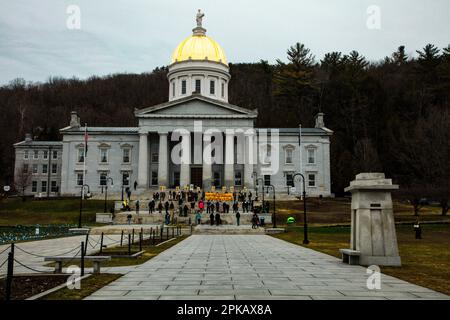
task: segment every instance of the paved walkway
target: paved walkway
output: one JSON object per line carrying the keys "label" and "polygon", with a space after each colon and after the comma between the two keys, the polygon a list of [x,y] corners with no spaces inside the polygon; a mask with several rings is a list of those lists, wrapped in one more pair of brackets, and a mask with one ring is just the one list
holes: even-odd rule
{"label": "paved walkway", "polygon": [[[14,274],[23,273],[33,273],[37,271],[53,271],[54,267],[44,267],[44,265],[49,263],[44,261],[44,256],[54,256],[58,255],[65,256],[71,256],[80,255],[81,242],[86,240],[86,236],[76,236],[43,240],[26,242],[20,242],[15,245],[15,259],[19,262],[15,262],[14,267]],[[97,252],[100,248],[100,235],[90,235],[87,250],[88,256],[90,253]],[[120,235],[109,235],[104,237],[104,245],[111,245],[120,243]],[[0,266],[7,259],[10,245],[0,245]],[[7,262],[4,265],[0,267],[0,275],[7,273]],[[21,263],[33,269],[31,270],[19,264]],[[90,272],[90,268],[87,268],[86,272]]]}
{"label": "paved walkway", "polygon": [[450,297],[383,274],[381,278],[381,290],[368,290],[366,286],[367,275],[364,267],[344,265],[339,259],[265,235],[193,235],[140,266],[130,267],[128,272],[121,278],[96,292],[86,299],[161,299],[199,299],[203,300],[220,299],[240,300],[245,299],[384,299],[446,299]]}

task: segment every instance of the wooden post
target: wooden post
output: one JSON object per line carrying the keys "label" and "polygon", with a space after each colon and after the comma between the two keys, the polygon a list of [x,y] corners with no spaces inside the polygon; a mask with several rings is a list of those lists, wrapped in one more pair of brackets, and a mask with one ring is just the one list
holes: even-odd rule
{"label": "wooden post", "polygon": [[100,253],[102,253],[103,248],[103,244],[104,234],[102,231],[101,235],[100,248]]}
{"label": "wooden post", "polygon": [[131,234],[128,234],[128,254],[130,257],[131,253]]}
{"label": "wooden post", "polygon": [[8,302],[11,298],[11,291],[13,276],[14,272],[13,267],[14,269],[14,243],[11,243],[11,248],[9,253],[8,254],[7,274],[5,292],[5,298]]}
{"label": "wooden post", "polygon": [[84,248],[84,244],[85,243],[81,242],[81,261],[80,265],[81,269],[81,276],[84,276],[84,261],[85,263],[84,259],[85,253]]}

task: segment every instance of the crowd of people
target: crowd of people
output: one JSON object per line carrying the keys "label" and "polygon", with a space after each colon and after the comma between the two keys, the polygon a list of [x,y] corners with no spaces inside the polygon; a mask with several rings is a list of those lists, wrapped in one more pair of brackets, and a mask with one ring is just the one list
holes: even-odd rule
{"label": "crowd of people", "polygon": [[[233,201],[213,201],[205,198],[205,191],[196,191],[172,190],[168,191],[153,192],[151,199],[147,204],[148,213],[152,214],[156,213],[163,214],[165,223],[168,224],[173,220],[175,215],[187,217],[190,214],[195,214],[195,223],[200,224],[204,213],[209,214],[209,224],[214,225],[218,225],[223,224],[219,214],[230,214],[230,207],[232,212],[236,217],[237,225],[240,225],[240,208],[244,214],[253,212],[252,222],[252,226],[259,226],[259,222],[258,213],[269,211],[269,203],[266,202],[262,205],[256,206],[254,202],[258,202],[258,197],[253,195],[251,191],[245,192],[243,191],[233,192]],[[122,205],[122,210],[127,211],[131,211],[129,199],[124,199]],[[138,215],[143,206],[138,199],[135,203],[135,210]]]}

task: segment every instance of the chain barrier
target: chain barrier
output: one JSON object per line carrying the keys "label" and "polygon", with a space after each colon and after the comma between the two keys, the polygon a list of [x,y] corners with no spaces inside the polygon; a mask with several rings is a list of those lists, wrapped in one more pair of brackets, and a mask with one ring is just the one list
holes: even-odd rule
{"label": "chain barrier", "polygon": [[14,257],[14,261],[18,263],[21,266],[32,271],[39,273],[49,273],[49,271],[38,270],[28,266],[22,263],[16,259]]}
{"label": "chain barrier", "polygon": [[[23,252],[30,255],[37,257],[44,258],[49,255],[41,255],[33,253],[21,248],[16,245],[15,244],[15,248],[18,249]],[[63,253],[53,254],[59,256],[68,254],[80,248],[77,246],[68,251]]]}
{"label": "chain barrier", "polygon": [[0,269],[8,262],[8,258],[0,265]]}
{"label": "chain barrier", "polygon": [[6,252],[6,251],[10,249],[10,245],[8,245],[4,250],[0,252],[0,256],[1,255]]}

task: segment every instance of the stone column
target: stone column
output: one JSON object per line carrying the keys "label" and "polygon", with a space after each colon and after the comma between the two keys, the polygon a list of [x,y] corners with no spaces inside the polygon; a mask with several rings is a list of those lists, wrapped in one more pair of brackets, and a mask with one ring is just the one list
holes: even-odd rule
{"label": "stone column", "polygon": [[[183,134],[182,137],[182,144],[183,148],[182,150],[183,154],[180,166],[180,187],[190,186],[190,174],[191,152],[191,139],[190,133],[187,134]],[[187,154],[188,156],[185,155]]]}
{"label": "stone column", "polygon": [[256,164],[257,157],[256,144],[256,136],[254,132],[252,133],[245,133],[245,146],[244,155],[245,153],[244,162],[244,186],[249,189],[253,189],[254,185],[253,172],[257,167],[253,165]]}
{"label": "stone column", "polygon": [[139,147],[138,170],[138,187],[140,188],[147,189],[148,187],[148,133],[146,132],[144,133],[140,133]]}
{"label": "stone column", "polygon": [[225,149],[225,151],[224,176],[225,185],[228,189],[230,186],[234,186],[234,134],[232,133],[226,132]]}
{"label": "stone column", "polygon": [[205,154],[205,150],[204,152],[206,146],[211,144],[211,140],[212,136],[209,134],[204,134],[203,139],[203,161],[202,168],[203,190],[208,191],[211,189],[212,183],[212,170],[211,155],[211,151],[209,154]]}
{"label": "stone column", "polygon": [[158,168],[158,182],[159,186],[164,186],[168,187],[168,133],[159,132],[159,145]]}

